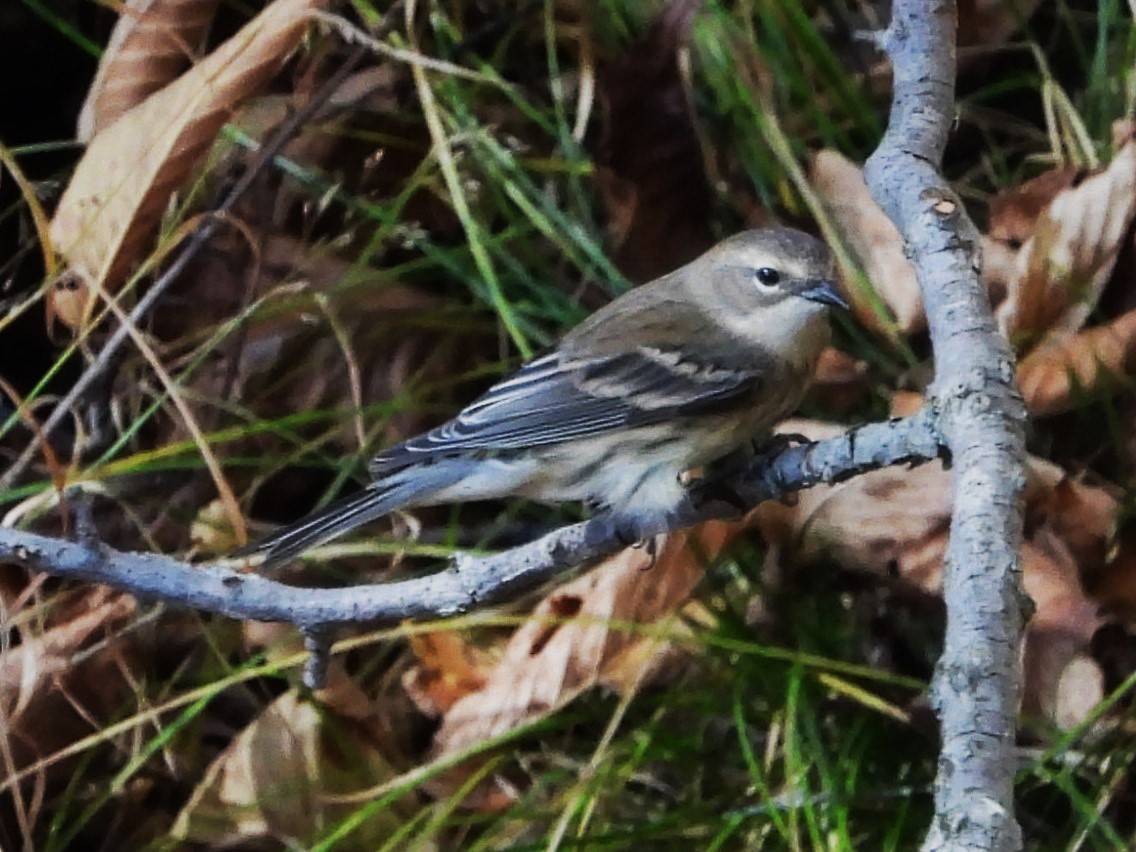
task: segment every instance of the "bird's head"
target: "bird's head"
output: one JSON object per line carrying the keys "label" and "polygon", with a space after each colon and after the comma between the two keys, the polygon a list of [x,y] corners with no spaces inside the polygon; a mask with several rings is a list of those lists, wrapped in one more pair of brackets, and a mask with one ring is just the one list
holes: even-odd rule
{"label": "bird's head", "polygon": [[847,303],[835,286],[832,256],[824,243],[809,235],[793,229],[778,227],[741,232],[720,243],[692,264],[695,268],[688,280],[692,286],[706,289],[703,304],[712,305],[719,322],[735,333],[768,350],[786,354],[796,349],[819,350],[828,335],[827,313],[830,307],[848,308]]}
{"label": "bird's head", "polygon": [[833,280],[833,263],[831,254],[825,244],[810,235],[793,229],[779,227],[741,232],[723,241],[701,259],[709,264],[711,277],[718,282],[723,295],[740,308],[747,306],[751,309],[771,306],[782,301],[811,303],[818,309],[829,306],[847,308],[848,304],[837,289]]}

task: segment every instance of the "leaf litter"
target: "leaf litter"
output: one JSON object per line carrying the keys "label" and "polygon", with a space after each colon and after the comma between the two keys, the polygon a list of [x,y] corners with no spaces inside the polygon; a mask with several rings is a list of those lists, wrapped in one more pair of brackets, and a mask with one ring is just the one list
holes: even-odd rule
{"label": "leaf litter", "polygon": [[[245,723],[211,757],[176,819],[175,836],[212,845],[272,836],[312,843],[345,816],[335,797],[398,780],[412,750],[393,747],[387,733],[406,734],[408,707],[437,727],[418,737],[417,760],[444,760],[552,715],[596,690],[630,699],[685,675],[715,617],[698,599],[708,566],[755,530],[788,566],[824,561],[934,595],[940,592],[949,513],[950,473],[937,464],[879,472],[760,508],[743,524],[709,524],[665,539],[653,560],[644,549],[628,549],[542,596],[517,629],[486,642],[443,629],[416,637],[387,673],[334,671],[332,686],[313,700],[290,686],[275,696],[258,695]],[[321,454],[357,455],[419,430],[463,396],[452,376],[499,359],[492,327],[474,322],[439,339],[437,315],[454,301],[438,275],[388,275],[381,267],[418,262],[424,234],[452,243],[461,232],[432,165],[429,136],[402,116],[410,107],[408,76],[392,64],[361,72],[284,154],[291,170],[264,182],[237,216],[241,226],[215,239],[146,327],[164,360],[184,371],[181,384],[200,422],[222,429],[234,399],[277,424],[296,414],[342,408],[354,413],[304,433]],[[51,236],[69,269],[48,298],[48,315],[85,334],[102,298],[114,294],[136,269],[154,265],[154,235],[184,199],[199,199],[247,165],[246,144],[218,138],[225,122],[256,141],[294,107],[294,96],[331,61],[314,49],[284,83],[296,93],[258,97],[306,37],[316,0],[278,0],[222,46],[198,53],[212,13],[208,2],[130,2],[80,121],[91,143],[56,211]],[[1003,329],[1020,350],[1019,381],[1032,414],[1043,418],[1071,410],[1088,397],[1122,393],[1133,368],[1134,310],[1108,315],[1132,238],[1134,144],[1122,136],[1110,164],[1094,173],[1060,167],[990,200],[984,275]],[[701,2],[671,2],[621,58],[598,58],[597,95],[607,122],[582,137],[597,166],[593,179],[615,261],[631,281],[671,269],[713,242],[713,158],[681,65]],[[1136,611],[1131,556],[1118,486],[1034,457],[1031,461],[1022,566],[1034,610],[1023,644],[1023,715],[1068,731],[1086,720],[1109,684],[1092,646],[1099,631]],[[129,694],[125,672],[141,669],[140,648],[113,632],[137,616],[131,600],[92,592],[76,612],[30,628],[17,653],[5,655],[5,713],[26,750],[9,755],[11,772],[67,747]],[[810,178],[852,256],[895,321],[890,329],[857,300],[857,320],[885,346],[892,333],[916,340],[925,330],[920,294],[898,234],[868,196],[858,165],[830,148],[816,148]],[[525,795],[515,776],[483,755],[437,775],[422,787],[437,802],[460,799],[469,810],[498,811]],[[829,411],[857,411],[883,383],[877,366],[835,348],[826,353],[814,398]],[[192,480],[162,507],[143,508],[139,526],[167,524],[170,512],[195,518],[196,545],[205,552],[227,549],[225,523]],[[357,211],[342,213],[340,198],[368,201],[398,195],[404,220],[370,238]],[[127,419],[161,396],[138,362],[128,361],[115,392]],[[293,444],[272,431],[240,436],[225,451],[262,458]],[[403,799],[365,829],[377,845],[415,817],[415,803]],[[150,421],[147,450],[186,442],[184,424],[172,413]],[[359,408],[433,386],[432,403],[361,418]],[[251,491],[277,492],[277,509],[311,497],[311,481],[277,487],[234,473]],[[1001,40],[1009,19],[979,3],[968,31]],[[167,488],[171,476],[158,471],[122,485],[124,500]],[[397,558],[356,560],[367,567],[338,581],[387,576],[406,567]],[[491,219],[491,195],[472,172],[467,189]],[[839,427],[795,420],[785,430],[820,437]],[[170,759],[201,767],[204,757],[181,741]],[[70,662],[100,635],[107,644],[77,667]],[[476,149],[459,137],[453,146],[464,169]],[[474,509],[468,517],[476,533],[497,523]],[[240,333],[214,340],[217,329],[239,316]],[[541,190],[562,199],[569,194],[550,177]],[[513,147],[535,158],[536,143],[518,138]],[[927,382],[914,370],[903,379],[920,392]],[[892,399],[894,408],[922,401],[915,393]],[[586,34],[575,41],[581,53],[598,49]],[[586,287],[568,271],[563,287]]]}

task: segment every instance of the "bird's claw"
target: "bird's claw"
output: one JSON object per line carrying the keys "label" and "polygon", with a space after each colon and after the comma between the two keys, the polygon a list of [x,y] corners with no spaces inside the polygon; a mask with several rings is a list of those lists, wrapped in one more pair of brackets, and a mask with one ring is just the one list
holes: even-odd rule
{"label": "bird's claw", "polygon": [[772,457],[791,447],[810,444],[814,442],[809,437],[800,433],[775,433],[767,440],[755,445],[755,456],[762,457]]}
{"label": "bird's claw", "polygon": [[659,536],[647,533],[638,519],[609,514],[603,520],[595,529],[595,537],[599,543],[613,541],[617,542],[621,547],[641,549],[647,554],[650,560],[649,567],[654,565],[658,554]]}

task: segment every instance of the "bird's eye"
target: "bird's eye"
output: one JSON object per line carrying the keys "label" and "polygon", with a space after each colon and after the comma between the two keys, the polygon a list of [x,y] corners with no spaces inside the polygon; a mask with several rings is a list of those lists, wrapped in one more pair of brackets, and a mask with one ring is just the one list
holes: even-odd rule
{"label": "bird's eye", "polygon": [[773,286],[779,283],[781,279],[781,275],[777,270],[767,267],[763,267],[756,270],[755,275],[756,280],[763,286]]}

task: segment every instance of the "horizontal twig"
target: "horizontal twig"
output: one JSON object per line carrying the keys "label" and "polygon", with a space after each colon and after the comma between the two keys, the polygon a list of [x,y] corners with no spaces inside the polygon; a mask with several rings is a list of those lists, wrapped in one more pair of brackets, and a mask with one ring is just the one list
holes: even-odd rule
{"label": "horizontal twig", "polygon": [[[605,515],[587,521],[560,528],[532,542],[490,556],[458,554],[447,569],[425,576],[394,582],[337,589],[302,588],[239,570],[224,562],[196,567],[159,554],[118,552],[97,543],[55,539],[13,529],[0,530],[0,560],[66,578],[101,583],[134,595],[239,619],[287,622],[311,637],[322,637],[339,628],[420,618],[452,616],[486,604],[509,599],[521,591],[541,585],[568,570],[615,553],[628,545]],[[929,407],[914,416],[857,427],[837,437],[815,443],[786,447],[772,456],[757,459],[743,472],[709,486],[700,480],[692,484],[687,507],[646,534],[663,534],[709,520],[739,516],[739,507],[707,497],[726,488],[750,506],[817,484],[838,482],[860,473],[894,464],[916,464],[941,456],[937,412]]]}

